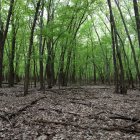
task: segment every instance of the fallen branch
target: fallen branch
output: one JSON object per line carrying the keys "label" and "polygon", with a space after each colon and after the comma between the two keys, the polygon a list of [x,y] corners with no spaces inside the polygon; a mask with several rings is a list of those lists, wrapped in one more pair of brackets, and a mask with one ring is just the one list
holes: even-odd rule
{"label": "fallen branch", "polygon": [[125,126],[125,128],[130,127],[132,127],[139,123],[140,119],[137,121],[136,121],[133,123],[127,126]]}
{"label": "fallen branch", "polygon": [[109,127],[111,128],[107,127],[94,127],[82,126],[68,122],[51,121],[40,119],[38,120],[34,120],[31,122],[24,121],[25,124],[27,125],[31,124],[34,125],[38,125],[42,124],[44,125],[49,124],[47,125],[51,124],[55,125],[70,126],[75,127],[75,128],[83,130],[93,130],[94,132],[99,130],[110,131],[120,131],[126,133],[140,133],[140,130],[131,129],[119,127]]}
{"label": "fallen branch", "polygon": [[90,107],[92,106],[92,103],[87,103],[89,104],[81,102],[70,101],[70,103],[78,104],[83,105]]}
{"label": "fallen branch", "polygon": [[72,97],[74,98],[66,98],[68,99],[73,101],[74,100],[79,101],[86,100],[82,98],[76,98]]}
{"label": "fallen branch", "polygon": [[34,105],[39,101],[47,97],[41,97],[31,102],[27,105],[24,107],[20,109],[16,112],[12,113],[8,116],[9,120],[10,120],[16,117],[17,116],[19,116],[23,111],[27,111],[26,110]]}
{"label": "fallen branch", "polygon": [[[75,124],[67,122],[51,121],[40,119],[37,120],[34,120],[31,122],[24,121],[25,124],[29,125],[30,124],[34,125],[47,124],[59,125],[66,126],[71,126],[76,128],[79,129],[85,130],[86,129],[87,131],[88,127],[86,126],[87,127],[83,126],[82,126]],[[91,128],[97,130],[97,127],[93,128]],[[90,128],[90,127],[89,126],[89,128]]]}
{"label": "fallen branch", "polygon": [[12,127],[12,124],[8,117],[9,116],[4,115],[0,115],[0,117],[2,120],[8,122]]}
{"label": "fallen branch", "polygon": [[134,122],[140,123],[140,119],[138,118],[132,118],[124,116],[120,116],[122,115],[118,116],[112,116],[108,118],[113,119],[117,119],[128,120]]}
{"label": "fallen branch", "polygon": [[8,121],[10,120],[6,117],[4,116],[6,115],[1,115],[0,113],[0,118],[4,121],[10,122]]}
{"label": "fallen branch", "polygon": [[45,111],[43,110],[48,111],[48,110],[51,111],[52,110],[58,113],[59,114],[63,114],[64,113],[76,116],[83,117],[89,117],[87,116],[82,116],[81,114],[73,113],[75,112],[70,112],[62,111],[62,109],[48,108],[50,109],[40,108],[37,110]]}
{"label": "fallen branch", "polygon": [[136,133],[140,133],[140,130],[132,129],[121,127],[111,127],[109,128],[105,127],[103,128],[102,129],[102,130],[111,131],[120,131],[126,133],[134,133],[132,134]]}
{"label": "fallen branch", "polygon": [[61,94],[60,90],[61,91],[73,91],[77,90],[82,91],[86,93],[91,93],[89,94],[93,93],[91,92],[86,89],[82,87],[67,87],[67,88],[53,89],[45,89],[45,91],[48,91],[53,92],[59,94]]}

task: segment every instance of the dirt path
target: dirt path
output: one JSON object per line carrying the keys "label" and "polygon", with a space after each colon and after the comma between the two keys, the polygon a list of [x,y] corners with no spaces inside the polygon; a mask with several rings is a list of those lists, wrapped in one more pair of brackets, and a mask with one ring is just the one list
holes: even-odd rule
{"label": "dirt path", "polygon": [[121,95],[113,93],[113,87],[96,86],[70,87],[61,89],[55,88],[50,90],[46,90],[46,93],[44,94],[39,91],[35,89],[31,89],[29,95],[23,97],[23,87],[17,87],[10,89],[6,88],[0,89],[0,102],[1,100],[0,109],[0,139],[5,140],[46,140],[44,139],[51,140],[106,140],[110,139],[117,140],[134,140],[140,140],[140,95],[139,91],[135,90],[130,90],[127,95]]}

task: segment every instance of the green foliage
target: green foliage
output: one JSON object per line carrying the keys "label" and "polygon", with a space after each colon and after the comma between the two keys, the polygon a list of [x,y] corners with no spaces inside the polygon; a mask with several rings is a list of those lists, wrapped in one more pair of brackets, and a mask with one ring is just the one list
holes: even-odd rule
{"label": "green foliage", "polygon": [[[109,65],[110,69],[110,73],[113,75],[112,46],[111,36],[110,32],[109,13],[108,7],[105,0],[75,0],[65,1],[54,0],[50,1],[45,1],[43,20],[42,34],[40,34],[40,23],[41,7],[38,16],[36,30],[34,36],[34,48],[32,54],[31,61],[36,61],[38,72],[39,70],[39,61],[40,57],[39,50],[39,39],[41,35],[48,43],[48,40],[52,39],[53,48],[54,54],[54,58],[55,72],[58,73],[61,59],[62,52],[65,51],[64,58],[64,68],[65,70],[68,61],[68,57],[69,53],[71,56],[70,67],[74,63],[76,67],[76,76],[80,78],[80,70],[82,70],[84,75],[88,74],[93,78],[93,65],[95,62],[97,67],[104,71],[104,75],[106,75],[106,66]],[[17,34],[16,35],[16,50],[14,62],[14,66],[18,62],[18,74],[22,76],[24,75],[25,63],[27,60],[29,41],[31,30],[31,26],[33,23],[33,19],[35,11],[36,1],[32,0],[24,1],[16,0],[14,7],[13,13],[14,19],[14,23],[16,27]],[[137,57],[139,60],[139,51],[137,37],[136,26],[135,22],[135,18],[133,10],[132,2],[125,0],[127,2],[120,1],[121,8],[134,45]],[[134,68],[134,62],[132,61],[132,57],[128,39],[119,13],[117,8],[113,1],[113,12],[116,24],[117,29],[125,45],[125,49],[133,74],[137,71]],[[4,52],[4,73],[7,74],[8,72],[9,58],[9,53],[11,52],[12,38],[12,34],[11,25],[10,25],[7,39],[6,46]],[[8,9],[9,5],[9,1],[2,0],[1,18],[4,23],[6,23]],[[45,65],[46,59],[48,54],[47,47],[47,42],[44,48],[43,61]],[[124,56],[122,49],[122,45],[119,40],[119,45],[121,52],[123,58]],[[30,70],[33,71],[33,62]],[[100,77],[99,71],[97,71],[97,75]],[[49,20],[48,15],[51,15]],[[127,71],[127,64],[125,68]],[[75,58],[72,56],[75,55]],[[81,21],[81,25],[79,25]],[[129,14],[128,9],[130,12]]]}

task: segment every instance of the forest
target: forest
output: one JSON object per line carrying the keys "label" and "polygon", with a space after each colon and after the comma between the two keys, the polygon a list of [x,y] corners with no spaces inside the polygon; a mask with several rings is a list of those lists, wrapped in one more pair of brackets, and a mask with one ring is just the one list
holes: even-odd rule
{"label": "forest", "polygon": [[140,140],[140,45],[140,0],[0,0],[0,103],[0,139],[5,140],[105,140],[109,139],[118,140]]}

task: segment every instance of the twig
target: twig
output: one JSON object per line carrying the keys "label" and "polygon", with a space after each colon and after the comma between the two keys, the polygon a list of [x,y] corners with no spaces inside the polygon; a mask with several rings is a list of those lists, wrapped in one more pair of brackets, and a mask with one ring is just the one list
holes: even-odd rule
{"label": "twig", "polygon": [[130,120],[130,121],[140,123],[140,119],[136,118],[131,118],[124,116],[120,116],[122,115],[118,116],[112,116],[108,118],[113,119],[117,119]]}
{"label": "twig", "polygon": [[125,126],[125,128],[134,126],[140,122],[140,119],[131,124],[127,126]]}

